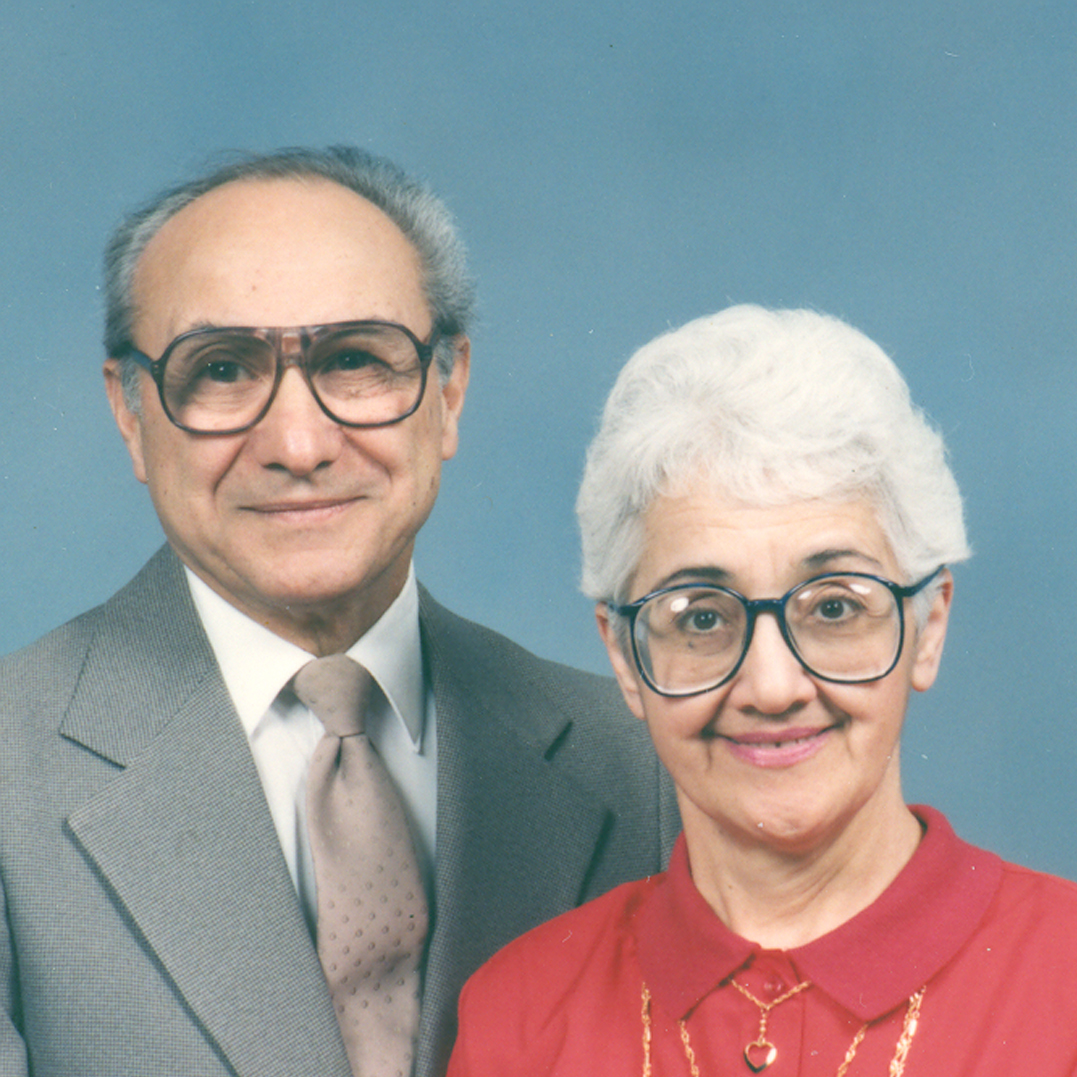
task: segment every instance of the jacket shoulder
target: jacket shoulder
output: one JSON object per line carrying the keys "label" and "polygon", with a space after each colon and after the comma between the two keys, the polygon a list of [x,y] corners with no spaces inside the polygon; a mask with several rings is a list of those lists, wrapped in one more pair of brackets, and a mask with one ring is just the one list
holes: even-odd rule
{"label": "jacket shoulder", "polygon": [[32,712],[63,710],[70,699],[105,608],[99,605],[54,629],[36,641],[0,659],[0,722],[11,713],[25,721],[28,710]]}
{"label": "jacket shoulder", "polygon": [[436,660],[454,664],[454,669],[466,668],[469,678],[482,684],[492,692],[501,687],[506,694],[518,696],[522,690],[536,691],[548,703],[578,711],[589,705],[621,717],[628,713],[613,678],[580,670],[536,655],[498,632],[453,613],[436,602],[424,588],[420,586],[420,605],[422,616],[424,644]]}
{"label": "jacket shoulder", "polygon": [[185,594],[181,566],[165,546],[131,580],[105,602],[81,614],[32,643],[0,659],[0,722],[13,713],[16,721],[25,722],[30,714],[63,713],[74,695],[84,670],[103,640],[109,640],[109,664],[117,652],[130,653],[142,658],[175,648],[177,624],[176,596]]}
{"label": "jacket shoulder", "polygon": [[506,751],[522,741],[540,758],[613,806],[622,819],[644,828],[657,827],[662,864],[681,826],[670,781],[659,764],[645,726],[629,712],[614,678],[596,675],[539,657],[495,631],[453,614],[436,603],[425,589],[419,588],[424,651],[434,689],[440,730],[442,719],[467,727],[456,734],[469,740],[484,739]]}

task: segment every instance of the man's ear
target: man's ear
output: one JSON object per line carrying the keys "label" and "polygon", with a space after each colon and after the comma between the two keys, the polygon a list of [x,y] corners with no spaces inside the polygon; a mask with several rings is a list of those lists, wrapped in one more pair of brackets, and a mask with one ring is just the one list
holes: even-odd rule
{"label": "man's ear", "polygon": [[916,634],[914,659],[911,672],[911,686],[918,691],[925,691],[933,685],[939,670],[947,629],[953,593],[953,578],[948,569],[943,568],[928,615],[923,625]]}
{"label": "man's ear", "polygon": [[143,446],[142,425],[140,416],[129,408],[123,385],[122,365],[117,359],[106,359],[103,370],[106,392],[114,418],[130,454],[135,476],[142,483],[147,483],[147,474]]}
{"label": "man's ear", "polygon": [[612,667],[628,708],[639,720],[645,720],[639,679],[633,662],[623,651],[617,631],[612,623],[607,605],[600,601],[596,606],[595,615],[599,633],[605,645]]}
{"label": "man's ear", "polygon": [[442,439],[442,460],[449,460],[456,454],[459,441],[459,421],[463,407],[470,375],[470,341],[466,335],[460,335],[454,341],[454,363],[452,373],[442,384],[440,376],[437,380],[441,391],[443,420]]}

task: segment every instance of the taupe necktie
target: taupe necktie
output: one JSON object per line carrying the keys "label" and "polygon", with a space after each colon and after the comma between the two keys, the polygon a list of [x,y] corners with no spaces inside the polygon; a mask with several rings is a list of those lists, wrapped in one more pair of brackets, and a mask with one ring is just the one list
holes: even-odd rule
{"label": "taupe necktie", "polygon": [[365,709],[372,682],[367,670],[343,654],[308,662],[293,679],[296,695],[323,723],[326,730],[313,755],[308,774],[308,827],[317,885],[317,947],[355,1077],[410,1077],[419,1012],[420,964],[427,928],[427,905],[410,832],[398,794],[364,730]]}

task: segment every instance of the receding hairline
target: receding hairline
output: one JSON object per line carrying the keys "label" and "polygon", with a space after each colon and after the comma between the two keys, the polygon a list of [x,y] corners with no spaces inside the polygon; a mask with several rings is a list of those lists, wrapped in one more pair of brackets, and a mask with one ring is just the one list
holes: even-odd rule
{"label": "receding hairline", "polygon": [[308,188],[329,188],[343,193],[368,206],[393,225],[414,250],[418,248],[386,209],[378,205],[375,201],[336,178],[316,172],[297,172],[282,174],[262,174],[258,173],[239,175],[212,186],[181,203],[159,223],[156,229],[145,243],[145,248],[176,219],[185,215],[195,207],[214,200],[238,189],[287,187]]}
{"label": "receding hairline", "polygon": [[[334,178],[316,172],[291,174],[241,175],[214,186],[185,202],[163,220],[141,246],[131,270],[129,295],[131,303],[132,331],[143,315],[142,296],[147,258],[152,261],[155,249],[168,242],[173,232],[185,222],[190,223],[198,211],[210,212],[211,204],[225,198],[234,197],[237,191],[260,188],[267,189],[287,187],[298,189],[333,190],[347,196],[345,202],[354,202],[363,206],[390,229],[407,251],[424,307],[432,324],[436,317],[427,292],[426,269],[421,251],[391,215],[366,196]],[[200,240],[197,233],[176,244],[182,249],[193,250]],[[264,231],[264,226],[252,220],[247,226],[252,233]]]}

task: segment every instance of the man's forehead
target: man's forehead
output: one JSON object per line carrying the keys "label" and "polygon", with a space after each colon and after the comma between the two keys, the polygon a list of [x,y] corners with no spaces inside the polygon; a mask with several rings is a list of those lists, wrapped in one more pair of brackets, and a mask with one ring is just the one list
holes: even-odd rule
{"label": "man's forehead", "polygon": [[207,192],[170,218],[147,245],[136,269],[133,285],[138,321],[164,320],[170,333],[181,332],[195,323],[279,325],[308,324],[368,317],[401,322],[420,335],[430,330],[420,256],[402,231],[383,211],[355,192],[323,177],[236,180]]}
{"label": "man's forehead", "polygon": [[386,213],[356,191],[324,176],[304,176],[268,177],[251,176],[234,179],[213,188],[194,199],[169,218],[158,234],[163,233],[180,221],[192,222],[229,220],[241,225],[267,219],[260,216],[267,213],[269,223],[278,217],[288,218],[298,212],[302,216],[315,217],[322,213],[335,216],[354,214],[396,227]]}

